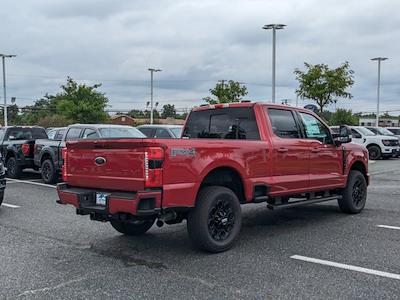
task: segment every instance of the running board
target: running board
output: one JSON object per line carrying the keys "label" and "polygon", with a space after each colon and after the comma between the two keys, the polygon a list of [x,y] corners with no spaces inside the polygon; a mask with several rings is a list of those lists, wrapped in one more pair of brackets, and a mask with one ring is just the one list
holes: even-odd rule
{"label": "running board", "polygon": [[289,203],[281,204],[268,204],[267,207],[272,210],[280,208],[289,208],[304,205],[311,204],[328,201],[341,199],[342,196],[340,195],[335,195],[333,196],[317,198],[306,200],[302,200]]}

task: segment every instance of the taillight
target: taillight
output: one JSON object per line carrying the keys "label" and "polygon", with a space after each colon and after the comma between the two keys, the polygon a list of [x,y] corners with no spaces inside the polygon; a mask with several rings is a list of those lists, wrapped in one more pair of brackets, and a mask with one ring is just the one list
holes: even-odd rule
{"label": "taillight", "polygon": [[67,148],[65,147],[63,148],[62,149],[62,159],[63,163],[62,168],[62,178],[64,182],[66,182],[68,178],[67,173]]}
{"label": "taillight", "polygon": [[30,154],[30,145],[28,144],[22,144],[21,146],[23,154],[26,156],[29,156]]}
{"label": "taillight", "polygon": [[154,187],[161,187],[163,182],[163,170],[164,152],[163,148],[159,147],[146,147],[144,155],[145,156],[144,160],[145,168],[145,188]]}

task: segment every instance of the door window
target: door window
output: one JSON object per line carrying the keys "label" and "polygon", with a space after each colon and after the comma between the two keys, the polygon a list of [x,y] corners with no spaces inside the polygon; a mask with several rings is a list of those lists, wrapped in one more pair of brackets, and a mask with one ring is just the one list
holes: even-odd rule
{"label": "door window", "polygon": [[307,140],[308,139],[313,139],[318,140],[323,143],[326,144],[332,144],[333,142],[331,134],[329,129],[319,120],[313,116],[305,113],[300,113],[301,118],[303,122],[305,132]]}
{"label": "door window", "polygon": [[82,139],[98,139],[99,137],[98,132],[97,134],[96,130],[90,128],[86,128],[88,129],[85,129],[83,134]]}
{"label": "door window", "polygon": [[70,128],[68,132],[67,133],[66,140],[68,141],[72,140],[76,140],[80,138],[80,136],[82,129],[80,128]]}
{"label": "door window", "polygon": [[55,140],[61,141],[65,132],[65,129],[60,129],[59,131],[58,129],[56,136],[55,135]]}
{"label": "door window", "polygon": [[268,115],[271,122],[272,128],[275,135],[282,138],[294,138],[296,139],[301,138],[300,130],[294,118],[293,114],[290,110],[276,109],[268,109]]}
{"label": "door window", "polygon": [[353,129],[351,129],[352,137],[358,139],[362,138],[362,135],[360,133]]}
{"label": "door window", "polygon": [[171,138],[170,134],[169,133],[166,129],[161,128],[157,128],[159,129],[156,129],[155,138]]}
{"label": "door window", "polygon": [[145,136],[146,134],[146,137],[150,138],[154,137],[152,135],[153,129],[151,128],[138,128]]}
{"label": "door window", "polygon": [[47,133],[48,137],[48,139],[53,140],[54,140],[57,132],[57,130],[52,130]]}

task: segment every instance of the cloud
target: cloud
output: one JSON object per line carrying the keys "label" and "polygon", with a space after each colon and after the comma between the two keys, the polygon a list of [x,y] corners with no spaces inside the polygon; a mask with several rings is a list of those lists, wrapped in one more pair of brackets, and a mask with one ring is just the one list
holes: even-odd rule
{"label": "cloud", "polygon": [[376,56],[386,56],[390,59],[382,64],[382,110],[400,110],[397,100],[400,95],[399,81],[400,19],[396,16],[400,8],[400,2],[393,0],[375,1],[371,0],[325,1],[308,0],[304,1],[225,1],[221,0],[187,1],[182,0],[144,1],[69,0],[7,1],[2,4],[0,33],[2,40],[0,51],[18,54],[17,58],[7,61],[9,96],[17,96],[17,103],[25,105],[47,93],[55,93],[68,76],[90,83],[103,82],[101,90],[107,94],[113,107],[125,109],[144,107],[149,98],[149,67],[157,67],[163,70],[155,76],[155,94],[161,103],[174,103],[178,107],[190,107],[199,103],[218,79],[231,79],[246,83],[249,91],[247,98],[257,100],[270,99],[271,87],[271,32],[260,29],[265,24],[277,22],[287,24],[286,28],[277,33],[277,99],[296,99],[294,91],[297,85],[293,72],[294,68],[302,68],[304,61],[312,63],[328,63],[332,68],[348,60],[355,73],[355,84],[352,90],[354,99],[340,101],[337,106],[369,111],[375,109],[377,65],[369,59]]}

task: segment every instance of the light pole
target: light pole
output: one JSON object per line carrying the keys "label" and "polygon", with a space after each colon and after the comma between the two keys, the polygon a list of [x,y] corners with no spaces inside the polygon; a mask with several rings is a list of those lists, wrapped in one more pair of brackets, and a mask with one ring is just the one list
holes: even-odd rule
{"label": "light pole", "polygon": [[161,69],[149,68],[148,71],[150,71],[151,75],[151,93],[150,110],[151,108],[150,117],[150,124],[153,124],[153,74],[154,72],[158,72],[162,71]]}
{"label": "light pole", "polygon": [[276,30],[285,29],[283,28],[287,25],[281,24],[269,24],[262,27],[263,29],[268,30],[272,29],[273,35],[273,40],[272,59],[272,103],[275,103],[275,76],[276,70],[275,72],[276,66]]}
{"label": "light pole", "polygon": [[7,110],[7,106],[6,89],[6,85],[5,66],[5,58],[9,58],[16,57],[16,55],[14,55],[0,54],[0,57],[2,57],[2,61],[3,77],[3,87],[4,105],[4,126],[6,126],[8,125]]}
{"label": "light pole", "polygon": [[384,61],[388,59],[389,58],[381,57],[371,58],[372,61],[378,61],[378,75],[377,92],[377,104],[376,121],[376,125],[378,128],[379,124],[379,117],[380,93],[380,75],[381,65],[381,61]]}

